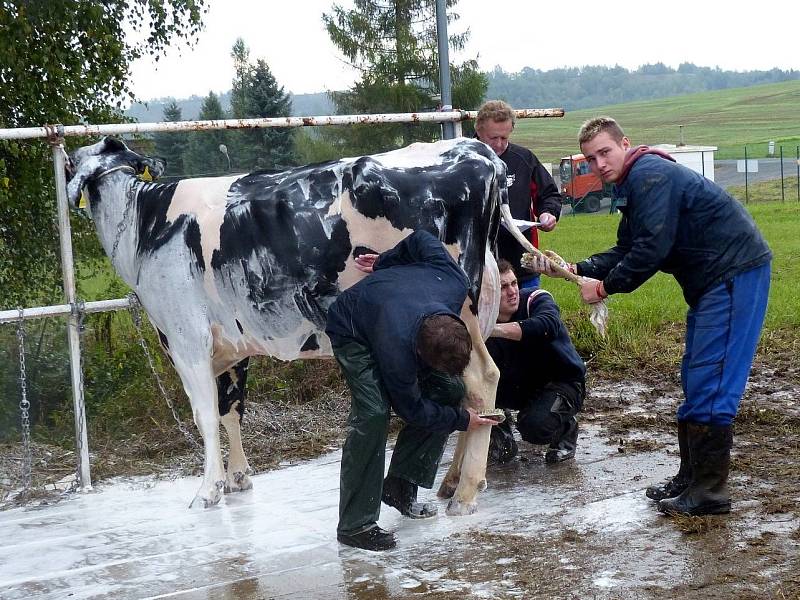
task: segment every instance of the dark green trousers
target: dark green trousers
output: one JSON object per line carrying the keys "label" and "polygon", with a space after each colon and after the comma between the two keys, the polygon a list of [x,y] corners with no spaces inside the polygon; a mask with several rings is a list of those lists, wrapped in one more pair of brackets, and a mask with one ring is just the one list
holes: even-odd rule
{"label": "dark green trousers", "polygon": [[[339,533],[354,534],[368,528],[379,519],[385,463],[385,452],[390,414],[390,401],[380,378],[379,370],[368,348],[353,341],[332,349],[351,391],[352,401],[348,420],[349,432],[343,448],[340,479]],[[429,431],[413,425],[405,425],[398,436],[389,470],[389,474],[427,488],[432,486],[449,434]],[[466,392],[461,377],[452,377],[440,372],[427,371],[418,374],[421,393],[432,400],[447,405],[458,406]]]}

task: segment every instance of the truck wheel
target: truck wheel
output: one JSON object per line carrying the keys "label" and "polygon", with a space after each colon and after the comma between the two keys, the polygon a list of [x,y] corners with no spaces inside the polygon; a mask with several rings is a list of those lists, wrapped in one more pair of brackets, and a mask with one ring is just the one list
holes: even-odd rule
{"label": "truck wheel", "polygon": [[594,194],[590,194],[585,197],[584,202],[585,211],[588,213],[593,213],[597,212],[600,208],[601,204],[601,199],[599,195]]}

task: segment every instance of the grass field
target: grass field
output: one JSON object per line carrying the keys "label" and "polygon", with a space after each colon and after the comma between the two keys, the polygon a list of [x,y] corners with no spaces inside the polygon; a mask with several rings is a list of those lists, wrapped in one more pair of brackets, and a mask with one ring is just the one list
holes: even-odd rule
{"label": "grass field", "polygon": [[[680,289],[672,276],[659,273],[633,293],[614,295],[609,299],[610,323],[608,339],[603,340],[594,331],[588,321],[588,310],[581,304],[576,285],[561,280],[544,278],[542,286],[554,293],[578,349],[585,358],[593,359],[597,367],[607,373],[628,372],[632,366],[660,371],[678,367],[686,308]],[[793,344],[800,321],[796,289],[800,274],[800,204],[793,202],[772,202],[756,203],[749,208],[774,253],[772,284],[766,326],[771,342],[780,339]],[[619,215],[568,215],[563,217],[556,230],[540,237],[542,247],[552,249],[571,263],[614,245]],[[771,350],[780,351],[779,344],[772,344]]]}
{"label": "grass field", "polygon": [[[561,157],[579,151],[576,140],[579,127],[584,120],[598,115],[609,115],[618,120],[633,144],[679,143],[680,139],[679,125],[683,125],[683,136],[686,144],[718,146],[717,159],[743,158],[745,144],[750,158],[766,157],[767,153],[767,141],[776,141],[776,155],[779,146],[783,144],[785,157],[795,156],[797,147],[800,143],[800,80],[780,83],[687,95],[651,101],[628,103],[570,112],[564,118],[526,119],[519,120],[511,140],[532,149],[542,161],[557,164]],[[519,108],[553,108],[549,107],[514,107]]]}

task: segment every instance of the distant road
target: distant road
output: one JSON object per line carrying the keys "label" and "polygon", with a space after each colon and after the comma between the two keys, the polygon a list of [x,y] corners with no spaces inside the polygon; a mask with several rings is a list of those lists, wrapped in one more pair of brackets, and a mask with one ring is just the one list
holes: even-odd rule
{"label": "distant road", "polygon": [[[737,173],[737,160],[733,159],[715,160],[715,182],[724,188],[732,186],[745,185],[745,172]],[[747,182],[752,183],[781,178],[780,158],[765,159],[761,157],[758,161],[758,173],[747,173]],[[797,166],[796,159],[784,157],[783,163],[784,177],[797,177]]]}

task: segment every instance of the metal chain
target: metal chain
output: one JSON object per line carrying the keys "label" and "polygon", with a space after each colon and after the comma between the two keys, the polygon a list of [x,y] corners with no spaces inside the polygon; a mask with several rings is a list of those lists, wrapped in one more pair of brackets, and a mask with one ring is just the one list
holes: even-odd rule
{"label": "metal chain", "polygon": [[133,323],[136,329],[138,336],[140,345],[144,352],[159,389],[167,404],[170,409],[180,431],[191,445],[198,450],[202,450],[202,447],[183,423],[167,393],[161,378],[156,370],[154,361],[148,347],[141,328],[141,304],[136,294],[131,292],[128,296]]}
{"label": "metal chain", "polygon": [[[84,342],[85,334],[85,302],[81,299],[76,299],[76,301],[72,306],[72,313],[77,319],[79,370],[79,396],[82,400],[80,407],[82,414],[75,415],[75,421],[77,426],[76,437],[76,441],[78,445],[77,452],[78,457],[82,457],[83,431],[83,427],[86,420],[85,415],[85,395],[84,364],[84,350],[86,346]],[[76,465],[75,479],[68,492],[78,489],[81,481],[81,467],[80,462]]]}
{"label": "metal chain", "polygon": [[135,180],[132,180],[129,184],[126,194],[127,199],[125,208],[121,219],[117,226],[117,231],[110,258],[113,266],[115,262],[116,255],[122,234],[127,227],[128,219],[130,211],[134,203],[135,191]]}
{"label": "metal chain", "polygon": [[32,477],[32,456],[30,426],[30,404],[27,398],[27,380],[25,358],[25,334],[24,327],[23,308],[19,306],[19,319],[17,329],[17,334],[20,372],[19,377],[21,393],[21,398],[19,405],[21,420],[23,449],[22,472],[22,478],[23,488],[26,492],[30,490]]}

